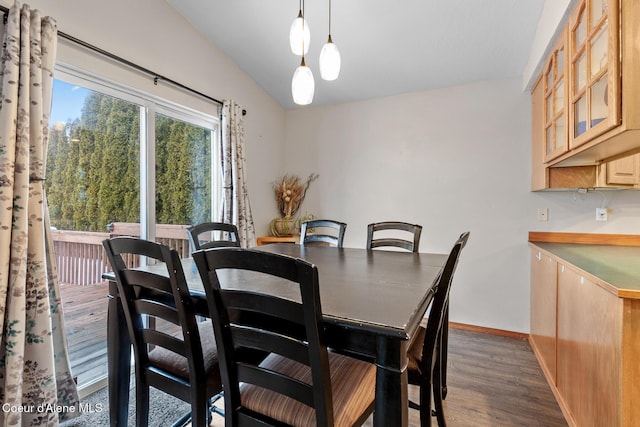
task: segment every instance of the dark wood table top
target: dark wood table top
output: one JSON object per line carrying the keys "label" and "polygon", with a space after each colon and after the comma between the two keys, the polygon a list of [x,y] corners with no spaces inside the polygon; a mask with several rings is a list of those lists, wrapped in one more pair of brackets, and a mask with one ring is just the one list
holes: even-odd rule
{"label": "dark wood table top", "polygon": [[[408,338],[407,333],[412,330],[417,317],[421,318],[430,299],[428,291],[432,286],[446,260],[446,254],[415,253],[316,246],[303,246],[287,243],[263,245],[258,250],[288,255],[304,259],[318,266],[322,310],[326,322],[343,326],[354,326],[360,329],[370,329],[378,334],[394,335],[404,339]],[[236,287],[266,291],[285,297],[298,298],[297,293],[282,280],[263,277],[260,273],[239,272],[229,273],[220,272],[220,279],[223,287],[228,280]],[[193,294],[203,293],[202,284],[194,262],[190,259],[183,259],[183,265],[187,281]]]}

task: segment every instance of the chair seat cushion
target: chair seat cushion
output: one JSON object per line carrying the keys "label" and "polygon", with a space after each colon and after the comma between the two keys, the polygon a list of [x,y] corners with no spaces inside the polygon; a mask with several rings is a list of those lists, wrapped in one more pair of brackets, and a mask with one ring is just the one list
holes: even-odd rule
{"label": "chair seat cushion", "polygon": [[[375,394],[375,365],[335,353],[329,352],[330,375],[333,401],[334,426],[353,426],[373,405]],[[254,385],[244,384],[240,388],[242,405],[247,408],[293,426],[316,426],[315,410],[300,402],[283,395]],[[311,372],[309,367],[292,360],[272,353],[259,366],[291,376],[301,381],[311,384]]]}
{"label": "chair seat cushion", "polygon": [[420,326],[417,331],[417,332],[410,345],[408,352],[408,369],[409,375],[414,374],[420,375],[421,373],[420,365],[422,360],[423,345],[424,343],[426,332],[426,327]]}
{"label": "chair seat cushion", "polygon": [[[221,381],[220,376],[216,344],[211,320],[207,320],[202,322],[198,322],[198,327],[203,354],[204,366],[208,379],[207,384],[218,388]],[[181,355],[162,347],[155,347],[149,354],[149,360],[151,364],[172,374],[189,381],[189,368],[187,359]],[[176,336],[183,336],[180,331]]]}

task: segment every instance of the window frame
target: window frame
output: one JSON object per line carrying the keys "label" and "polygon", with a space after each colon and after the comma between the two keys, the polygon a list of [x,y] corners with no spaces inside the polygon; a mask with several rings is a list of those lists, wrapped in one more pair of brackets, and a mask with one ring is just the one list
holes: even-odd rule
{"label": "window frame", "polygon": [[[63,63],[56,63],[54,70],[54,78],[68,83],[73,84],[138,105],[140,114],[140,133],[140,234],[141,238],[155,241],[156,210],[155,195],[156,182],[155,169],[155,122],[156,114],[161,114],[168,117],[210,130],[211,134],[211,162],[212,168],[210,176],[212,192],[211,197],[211,220],[216,220],[218,213],[218,207],[221,197],[219,188],[220,180],[220,171],[216,172],[219,161],[219,154],[221,139],[221,122],[220,118],[145,92],[141,90],[89,72],[77,67]],[[220,106],[216,105],[216,110],[220,111]]]}

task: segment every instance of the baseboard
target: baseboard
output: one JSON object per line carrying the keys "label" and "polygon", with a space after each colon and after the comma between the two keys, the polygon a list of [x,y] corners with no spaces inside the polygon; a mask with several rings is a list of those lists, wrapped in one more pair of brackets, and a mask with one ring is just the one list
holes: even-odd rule
{"label": "baseboard", "polygon": [[449,322],[449,327],[457,329],[491,334],[513,338],[524,339],[529,339],[529,334],[511,331],[493,328],[491,328],[473,325],[453,322]]}

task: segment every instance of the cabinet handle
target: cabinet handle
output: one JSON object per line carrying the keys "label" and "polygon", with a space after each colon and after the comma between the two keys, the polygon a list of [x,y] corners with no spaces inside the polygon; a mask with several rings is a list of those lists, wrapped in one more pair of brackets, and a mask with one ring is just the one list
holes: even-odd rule
{"label": "cabinet handle", "polygon": [[540,261],[541,259],[541,252],[538,252],[536,256],[537,260]]}

